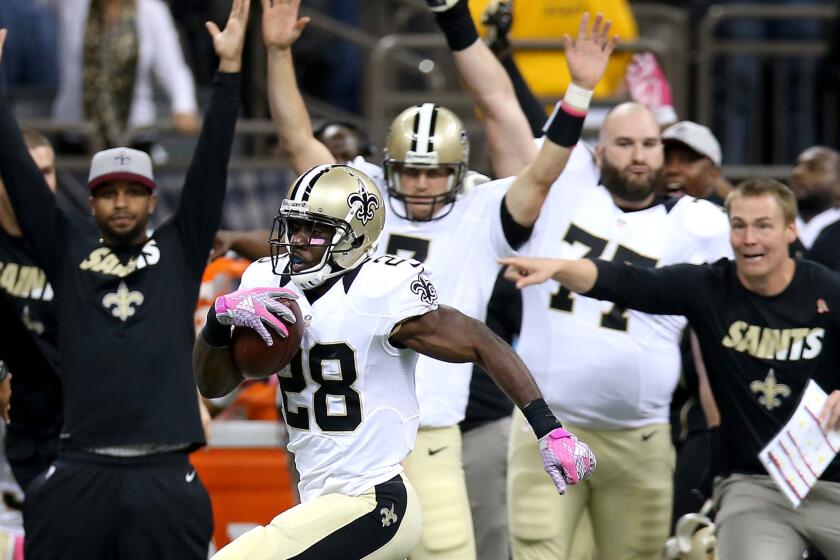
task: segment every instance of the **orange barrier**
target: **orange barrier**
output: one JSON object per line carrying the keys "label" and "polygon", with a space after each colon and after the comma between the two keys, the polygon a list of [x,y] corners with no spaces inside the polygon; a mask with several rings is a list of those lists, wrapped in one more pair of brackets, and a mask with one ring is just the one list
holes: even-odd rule
{"label": "orange barrier", "polygon": [[[271,447],[260,447],[258,442],[252,447],[211,447],[192,453],[190,460],[210,494],[213,509],[214,525],[213,541],[216,547],[221,548],[255,525],[265,525],[281,512],[295,505],[295,500],[287,464],[287,455],[278,442]],[[240,424],[236,422],[213,422],[214,434],[222,430],[222,424]],[[211,436],[211,444],[218,438]]]}

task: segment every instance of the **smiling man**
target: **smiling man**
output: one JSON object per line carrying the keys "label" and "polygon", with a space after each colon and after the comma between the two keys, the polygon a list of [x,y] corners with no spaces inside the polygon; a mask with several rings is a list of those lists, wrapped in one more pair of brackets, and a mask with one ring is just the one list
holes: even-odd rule
{"label": "smiling man", "polygon": [[[647,313],[686,316],[696,332],[707,364],[710,383],[720,408],[723,481],[716,487],[719,558],[795,560],[801,558],[807,543],[811,543],[830,559],[840,555],[840,534],[835,523],[840,496],[840,459],[832,462],[798,509],[793,509],[759,462],[758,453],[782,428],[798,404],[809,379],[815,379],[830,396],[820,418],[826,431],[840,429],[840,355],[837,351],[840,333],[840,277],[827,269],[808,261],[792,260],[788,247],[796,238],[796,202],[791,189],[772,179],[750,179],[739,185],[726,199],[735,261],[723,259],[711,265],[676,265],[655,269],[597,260],[508,259],[520,288],[553,279],[572,291]],[[765,393],[771,384],[783,389],[767,400]]]}
{"label": "smiling man", "polygon": [[666,195],[676,198],[686,195],[709,200],[722,206],[725,197],[732,187],[721,174],[721,150],[718,141],[707,127],[690,121],[681,121],[667,128],[662,135],[664,150],[664,161],[662,181]]}

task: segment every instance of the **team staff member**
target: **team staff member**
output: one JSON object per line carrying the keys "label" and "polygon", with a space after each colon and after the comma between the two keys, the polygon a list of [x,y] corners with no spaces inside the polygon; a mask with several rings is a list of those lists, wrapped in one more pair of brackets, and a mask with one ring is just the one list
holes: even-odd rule
{"label": "team staff member", "polygon": [[300,480],[299,486],[302,504],[277,516],[268,526],[253,529],[222,550],[216,558],[252,560],[290,558],[374,558],[384,560],[405,558],[421,536],[420,505],[410,482],[402,476],[402,462],[414,446],[420,414],[413,381],[418,353],[444,360],[479,363],[523,410],[540,442],[544,466],[560,491],[586,477],[596,468],[588,447],[565,431],[541,398],[533,379],[515,353],[483,324],[447,306],[439,306],[437,290],[419,262],[387,255],[372,259],[383,230],[386,211],[382,195],[369,177],[348,166],[332,164],[313,167],[294,183],[275,220],[272,259],[261,259],[247,268],[239,291],[217,298],[195,350],[195,376],[203,395],[216,398],[232,390],[244,379],[232,362],[230,350],[231,326],[254,328],[270,343],[266,327],[274,327],[282,336],[288,329],[273,313],[285,317],[292,315],[278,300],[297,299],[307,323],[299,352],[289,366],[279,372],[283,411]]}
{"label": "team staff member", "polygon": [[676,265],[655,269],[597,260],[508,259],[520,288],[553,278],[573,291],[649,313],[686,316],[696,333],[709,368],[709,379],[720,408],[723,480],[717,487],[718,556],[724,559],[800,559],[808,541],[829,558],[840,557],[840,532],[836,522],[840,499],[840,460],[833,461],[798,509],[794,510],[760,464],[757,453],[780,431],[798,404],[809,379],[814,379],[831,395],[820,417],[825,430],[840,429],[840,277],[822,266],[789,257],[789,245],[796,240],[796,200],[791,189],[771,179],[749,179],[738,186],[726,199],[735,261],[723,259],[711,265]]}
{"label": "team staff member", "polygon": [[0,102],[0,171],[23,233],[55,291],[58,308],[58,336],[65,409],[62,445],[58,460],[29,486],[24,508],[27,558],[205,558],[213,524],[208,495],[190,466],[187,453],[204,443],[190,365],[193,336],[193,315],[201,276],[221,215],[229,157],[239,103],[241,57],[249,0],[234,0],[225,30],[208,25],[221,64],[206,118],[175,216],[147,237],[146,228],[156,202],[151,162],[145,153],[120,147],[95,154],[89,177],[92,210],[100,235],[89,235],[62,215],[25,147],[8,105]]}
{"label": "team staff member", "polygon": [[[21,343],[17,336],[0,341],[0,357],[14,373],[11,383],[12,395],[12,423],[7,426],[4,444],[7,457],[15,478],[22,490],[56,458],[62,421],[62,402],[61,387],[58,375],[58,355],[54,293],[45,273],[34,260],[31,245],[24,237],[4,186],[0,180],[0,295],[9,305],[2,308],[14,315],[14,320],[4,317],[2,322],[11,331],[19,325],[27,329],[35,344],[28,342]],[[34,131],[24,129],[23,137],[30,155],[40,170],[44,180],[54,194],[57,186],[54,164],[54,152],[46,137]]]}

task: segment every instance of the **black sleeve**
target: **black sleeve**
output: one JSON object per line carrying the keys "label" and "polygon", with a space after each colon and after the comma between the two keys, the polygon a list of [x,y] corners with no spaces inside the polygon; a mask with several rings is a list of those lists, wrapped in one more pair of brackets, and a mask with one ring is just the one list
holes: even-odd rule
{"label": "black sleeve", "polygon": [[517,99],[527,119],[532,130],[532,134],[536,139],[544,135],[542,130],[547,118],[544,107],[530,89],[521,74],[511,54],[507,54],[499,59],[502,65],[506,71],[512,82]]}
{"label": "black sleeve", "polygon": [[50,371],[57,375],[57,373],[44,354],[31,333],[27,330],[20,317],[4,295],[0,295],[0,322],[3,326],[3,336],[0,336],[0,360],[6,363],[13,375],[17,376],[18,380],[34,383],[41,381],[37,379],[30,379],[30,373]]}
{"label": "black sleeve", "polygon": [[596,299],[615,302],[621,306],[647,313],[691,316],[691,303],[707,295],[708,286],[703,285],[704,266],[683,264],[657,268],[639,267],[623,263],[616,263],[592,258],[598,270],[598,277],[594,288],[583,295]]}
{"label": "black sleeve", "polygon": [[504,235],[510,246],[516,251],[529,240],[533,230],[533,226],[527,227],[516,222],[506,205],[506,195],[502,200],[500,207],[500,217]]}
{"label": "black sleeve", "polygon": [[219,72],[216,77],[208,109],[205,115],[199,140],[187,173],[178,208],[173,219],[174,226],[178,229],[187,258],[196,259],[190,263],[192,270],[203,270],[216,232],[220,226],[227,180],[228,166],[239,107],[241,81],[239,73],[233,74]]}
{"label": "black sleeve", "polygon": [[0,96],[0,173],[17,219],[25,238],[31,243],[34,259],[47,273],[53,286],[57,284],[58,265],[65,247],[63,243],[67,238],[68,222],[58,208],[55,197],[50,191],[41,173],[31,157],[6,99]]}

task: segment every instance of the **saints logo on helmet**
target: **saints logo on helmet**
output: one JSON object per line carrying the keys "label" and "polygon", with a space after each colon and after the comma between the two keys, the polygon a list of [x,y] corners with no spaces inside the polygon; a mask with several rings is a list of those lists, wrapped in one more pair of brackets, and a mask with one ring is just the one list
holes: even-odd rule
{"label": "saints logo on helmet", "polygon": [[[297,285],[304,289],[309,289],[319,286],[328,278],[342,274],[357,267],[374,253],[385,222],[385,212],[382,196],[375,184],[367,175],[349,166],[332,164],[316,166],[302,175],[294,182],[275,219],[270,239],[273,269],[276,274],[289,274]],[[319,262],[298,272],[292,271],[295,249],[301,247],[300,242],[292,243],[292,234],[301,224],[309,226],[308,244],[326,248],[324,255]],[[316,225],[324,226],[329,233],[328,238],[318,239],[312,238]]]}
{"label": "saints logo on helmet", "polygon": [[[408,206],[429,206],[425,220],[439,219],[448,214],[460,191],[465,174],[468,168],[469,144],[466,132],[461,121],[452,111],[433,103],[425,103],[405,110],[394,119],[388,134],[385,148],[384,171],[392,210],[402,218],[418,220],[418,217],[409,215]],[[449,171],[446,192],[435,195],[423,195],[406,193],[401,184],[400,173],[420,169],[436,169],[443,168]]]}

